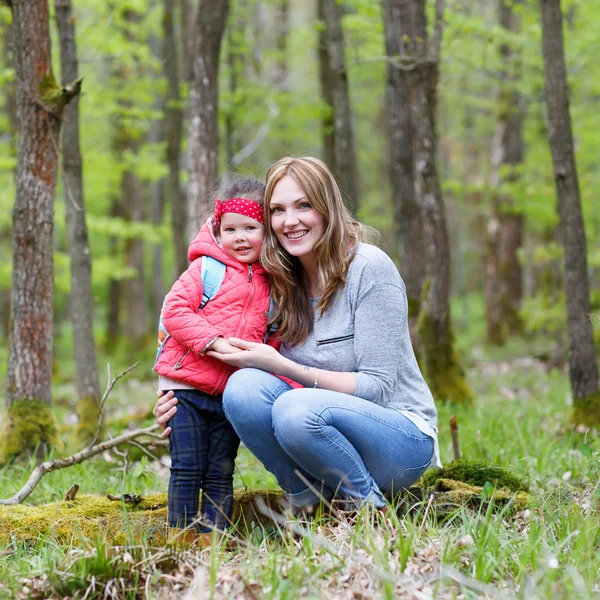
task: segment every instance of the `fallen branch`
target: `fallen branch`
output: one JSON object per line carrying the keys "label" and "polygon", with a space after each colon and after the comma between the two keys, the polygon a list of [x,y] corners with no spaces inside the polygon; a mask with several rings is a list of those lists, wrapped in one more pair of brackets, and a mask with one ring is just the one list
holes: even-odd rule
{"label": "fallen branch", "polygon": [[31,474],[23,487],[14,495],[10,498],[6,499],[0,499],[0,505],[13,505],[22,503],[33,491],[44,475],[53,471],[63,469],[80,463],[90,458],[138,437],[150,434],[159,428],[158,423],[148,427],[127,432],[114,438],[86,448],[79,452],[71,456],[47,461],[37,466]]}

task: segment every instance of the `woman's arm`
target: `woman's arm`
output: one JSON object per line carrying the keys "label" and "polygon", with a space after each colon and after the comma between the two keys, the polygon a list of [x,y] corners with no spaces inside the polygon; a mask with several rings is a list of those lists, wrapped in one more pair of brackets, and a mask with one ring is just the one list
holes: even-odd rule
{"label": "woman's arm", "polygon": [[210,350],[206,354],[238,368],[250,367],[261,369],[293,380],[309,388],[314,387],[354,395],[356,386],[356,377],[354,373],[348,372],[338,372],[318,369],[310,365],[301,365],[283,356],[269,345],[250,342],[236,338],[229,338],[229,343],[242,351],[236,353],[226,354]]}

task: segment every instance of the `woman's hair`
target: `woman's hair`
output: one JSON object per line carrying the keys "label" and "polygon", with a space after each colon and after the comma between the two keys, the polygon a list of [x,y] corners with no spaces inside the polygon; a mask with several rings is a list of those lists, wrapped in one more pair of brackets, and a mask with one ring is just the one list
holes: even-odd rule
{"label": "woman's hair", "polygon": [[[261,206],[264,206],[265,191],[266,187],[263,183],[255,179],[243,178],[235,178],[226,184],[222,184],[213,194],[215,201],[218,197],[222,202],[232,198],[244,198],[255,202]],[[219,237],[219,227],[217,223],[213,221],[213,232],[216,237]],[[214,209],[214,202],[210,214],[207,218],[211,215]]]}
{"label": "woman's hair", "polygon": [[332,173],[321,160],[311,157],[294,158],[285,157],[273,164],[267,172],[264,210],[266,231],[261,253],[261,262],[272,277],[272,293],[276,308],[272,321],[279,324],[278,333],[281,340],[291,345],[302,343],[312,330],[314,313],[310,297],[310,284],[298,258],[291,255],[282,247],[272,229],[270,203],[274,188],[281,179],[287,175],[291,176],[305,194],[312,207],[323,216],[324,224],[324,233],[314,246],[313,250],[316,256],[318,284],[321,295],[315,307],[323,312],[330,306],[337,290],[345,283],[347,269],[356,252],[358,243],[366,240],[366,231],[363,225],[353,218],[343,203],[341,193]]}

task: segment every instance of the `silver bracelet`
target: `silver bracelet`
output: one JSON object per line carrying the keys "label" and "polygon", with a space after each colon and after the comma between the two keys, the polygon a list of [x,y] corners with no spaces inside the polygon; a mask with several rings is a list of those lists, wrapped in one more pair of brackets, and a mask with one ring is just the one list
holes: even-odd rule
{"label": "silver bracelet", "polygon": [[318,370],[316,366],[315,369],[315,380],[314,378],[313,388],[315,388],[315,390],[318,386]]}

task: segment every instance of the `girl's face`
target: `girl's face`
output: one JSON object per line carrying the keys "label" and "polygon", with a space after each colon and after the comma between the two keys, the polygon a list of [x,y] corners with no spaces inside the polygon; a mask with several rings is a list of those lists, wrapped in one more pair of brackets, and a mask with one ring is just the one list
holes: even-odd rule
{"label": "girl's face", "polygon": [[311,205],[304,192],[290,175],[286,175],[274,186],[269,206],[272,229],[281,245],[290,255],[298,257],[302,262],[309,261],[314,258],[313,249],[318,240],[323,236],[325,229],[324,217]]}
{"label": "girl's face", "polygon": [[259,259],[261,249],[265,233],[265,227],[257,221],[247,216],[236,213],[225,213],[221,216],[220,229],[220,234],[222,246],[225,252],[231,257],[245,264],[251,264]]}

